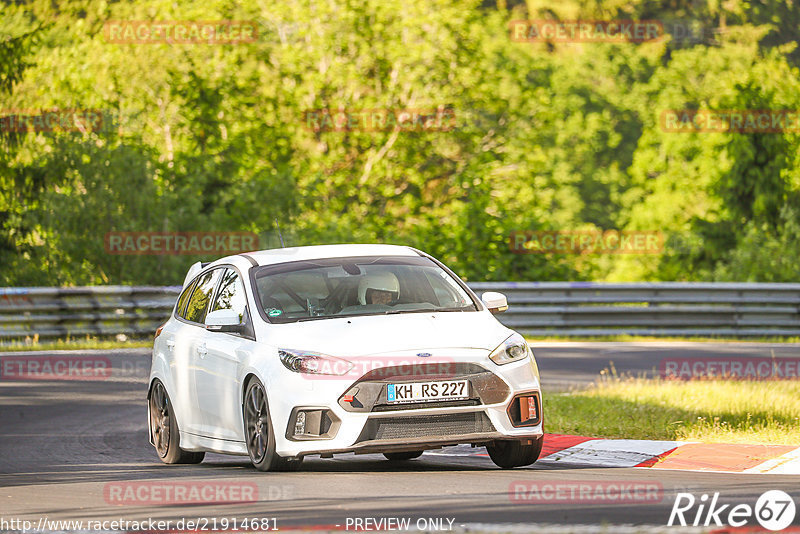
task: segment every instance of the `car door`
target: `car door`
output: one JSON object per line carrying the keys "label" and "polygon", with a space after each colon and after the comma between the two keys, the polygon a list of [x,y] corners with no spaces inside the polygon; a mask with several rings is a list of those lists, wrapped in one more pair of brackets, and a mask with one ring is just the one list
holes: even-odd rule
{"label": "car door", "polygon": [[197,280],[194,284],[192,294],[188,302],[175,337],[175,370],[174,375],[178,392],[181,397],[182,406],[178,413],[182,431],[201,435],[205,434],[200,405],[200,391],[197,386],[197,368],[203,366],[206,352],[206,331],[204,321],[212,300],[217,282],[222,270],[214,269],[198,276]]}
{"label": "car door", "polygon": [[238,270],[228,266],[221,274],[217,290],[209,311],[228,309],[236,311],[242,324],[246,325],[248,333],[241,333],[207,331],[204,337],[205,354],[202,358],[202,364],[195,367],[195,380],[198,393],[198,401],[204,434],[219,439],[244,441],[241,407],[241,386],[238,380],[240,368],[245,357],[253,348],[251,319],[248,312],[244,285]]}
{"label": "car door", "polygon": [[175,309],[174,317],[161,326],[160,334],[156,338],[154,345],[154,354],[164,355],[172,379],[169,392],[172,404],[177,413],[181,430],[187,431],[190,426],[192,404],[190,397],[188,361],[189,348],[187,339],[188,335],[186,327],[185,316],[186,307],[193,293],[196,280],[192,280],[182,291],[178,299]]}

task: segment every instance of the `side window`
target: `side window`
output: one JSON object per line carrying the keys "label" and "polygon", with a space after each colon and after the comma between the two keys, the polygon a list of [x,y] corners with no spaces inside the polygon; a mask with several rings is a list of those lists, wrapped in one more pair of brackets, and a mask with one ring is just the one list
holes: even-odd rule
{"label": "side window", "polygon": [[244,316],[247,302],[243,284],[238,274],[234,269],[228,268],[223,273],[216,299],[210,311],[229,309],[235,310],[238,314],[241,323]]}
{"label": "side window", "polygon": [[199,323],[203,323],[208,310],[211,297],[218,278],[222,269],[215,269],[205,274],[200,276],[195,285],[184,316],[186,320]]}
{"label": "side window", "polygon": [[192,292],[194,285],[194,281],[192,281],[183,291],[180,295],[177,303],[176,310],[176,314],[178,317],[185,318],[185,311],[186,305]]}

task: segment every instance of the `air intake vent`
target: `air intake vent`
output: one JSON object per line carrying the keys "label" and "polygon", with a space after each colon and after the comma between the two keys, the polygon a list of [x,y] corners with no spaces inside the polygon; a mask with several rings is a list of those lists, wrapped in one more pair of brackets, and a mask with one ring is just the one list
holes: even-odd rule
{"label": "air intake vent", "polygon": [[469,412],[471,413],[448,414],[405,417],[373,418],[367,424],[358,440],[360,442],[375,440],[400,440],[412,438],[441,438],[452,437],[469,434],[494,432],[495,428],[484,412]]}

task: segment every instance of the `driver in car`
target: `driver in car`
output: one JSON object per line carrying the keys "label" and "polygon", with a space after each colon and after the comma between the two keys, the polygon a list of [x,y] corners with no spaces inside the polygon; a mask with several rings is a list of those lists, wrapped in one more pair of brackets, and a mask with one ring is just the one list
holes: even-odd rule
{"label": "driver in car", "polygon": [[393,274],[389,272],[377,272],[379,273],[366,274],[359,283],[358,290],[358,296],[359,302],[363,305],[371,304],[388,305],[399,298],[399,283],[397,277]]}

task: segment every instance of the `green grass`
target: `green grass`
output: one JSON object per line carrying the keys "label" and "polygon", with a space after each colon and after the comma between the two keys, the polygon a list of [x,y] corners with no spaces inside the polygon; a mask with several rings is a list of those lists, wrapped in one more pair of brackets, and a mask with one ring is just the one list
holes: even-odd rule
{"label": "green grass", "polygon": [[614,438],[699,441],[706,442],[777,444],[800,445],[800,381],[737,381],[723,380],[683,381],[619,377],[605,372],[596,383],[586,390],[544,396],[545,427],[547,432]]}
{"label": "green grass", "polygon": [[25,351],[71,350],[81,350],[100,349],[107,350],[125,348],[133,348],[152,347],[153,343],[151,339],[137,340],[127,340],[123,341],[115,340],[103,340],[91,337],[84,338],[72,338],[42,342],[13,342],[5,344],[0,344],[0,352]]}

